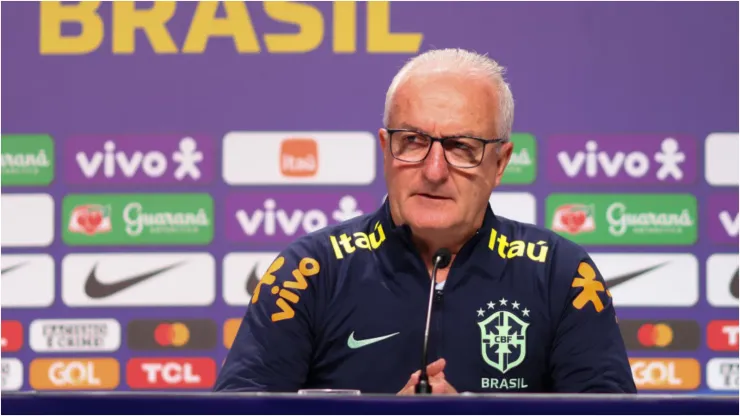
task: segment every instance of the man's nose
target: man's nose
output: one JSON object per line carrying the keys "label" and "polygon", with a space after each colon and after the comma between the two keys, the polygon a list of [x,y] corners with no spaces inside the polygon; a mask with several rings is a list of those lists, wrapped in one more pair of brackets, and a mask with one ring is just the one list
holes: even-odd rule
{"label": "man's nose", "polygon": [[449,175],[449,167],[445,158],[444,151],[441,143],[433,143],[428,155],[424,162],[423,171],[425,178],[431,182],[443,182]]}

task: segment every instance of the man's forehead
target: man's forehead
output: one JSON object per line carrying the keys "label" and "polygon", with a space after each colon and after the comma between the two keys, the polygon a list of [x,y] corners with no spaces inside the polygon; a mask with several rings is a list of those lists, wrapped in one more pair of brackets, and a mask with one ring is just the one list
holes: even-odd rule
{"label": "man's forehead", "polygon": [[[416,124],[403,121],[399,121],[397,125],[399,129],[412,130],[421,133],[429,135],[433,135],[436,134],[432,131],[436,128],[433,126],[426,128]],[[449,128],[444,131],[444,136],[462,136],[477,137],[483,135],[483,132],[477,132],[473,130],[468,126],[462,128],[450,130]]]}

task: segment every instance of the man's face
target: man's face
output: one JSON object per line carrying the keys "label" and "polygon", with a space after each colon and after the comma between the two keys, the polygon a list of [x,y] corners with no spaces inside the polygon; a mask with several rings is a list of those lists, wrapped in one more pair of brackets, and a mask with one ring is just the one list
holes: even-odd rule
{"label": "man's face", "polygon": [[[378,132],[384,156],[384,171],[394,220],[400,224],[406,223],[416,232],[449,230],[479,225],[491,192],[499,183],[512,151],[512,143],[486,145],[482,161],[478,167],[463,169],[452,166],[446,162],[443,148],[440,143],[434,143],[425,160],[418,163],[407,163],[394,158],[390,149],[390,137],[384,128]],[[495,140],[495,115],[499,113],[495,88],[484,80],[452,74],[423,74],[410,77],[397,89],[391,109],[388,129],[410,129],[436,137],[463,135]]]}

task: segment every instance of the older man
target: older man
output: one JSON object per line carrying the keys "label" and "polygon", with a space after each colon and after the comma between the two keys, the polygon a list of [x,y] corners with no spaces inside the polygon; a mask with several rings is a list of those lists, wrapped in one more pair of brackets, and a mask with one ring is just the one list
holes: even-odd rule
{"label": "older man", "polygon": [[411,60],[396,76],[387,92],[384,125],[379,134],[389,198],[378,211],[299,238],[279,254],[259,283],[214,389],[218,391],[294,391],[304,388],[356,389],[366,393],[412,394],[418,381],[433,255],[440,247],[452,251],[452,265],[437,272],[437,293],[432,314],[427,372],[433,393],[478,392],[636,392],[611,298],[595,265],[583,249],[545,229],[496,216],[487,201],[492,191],[498,186],[513,149],[509,140],[513,119],[513,99],[499,64],[483,56],[460,49],[430,51]]}

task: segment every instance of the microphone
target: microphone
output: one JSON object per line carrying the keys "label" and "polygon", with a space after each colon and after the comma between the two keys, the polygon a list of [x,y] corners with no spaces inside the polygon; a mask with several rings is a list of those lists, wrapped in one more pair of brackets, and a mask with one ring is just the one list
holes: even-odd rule
{"label": "microphone", "polygon": [[431,285],[429,293],[429,297],[424,338],[422,360],[419,381],[415,387],[416,394],[431,394],[431,390],[426,369],[428,364],[427,355],[431,315],[436,282],[436,275],[438,270],[446,268],[449,264],[452,256],[450,250],[445,248],[440,248],[435,253],[433,257],[433,267],[431,277]]}

